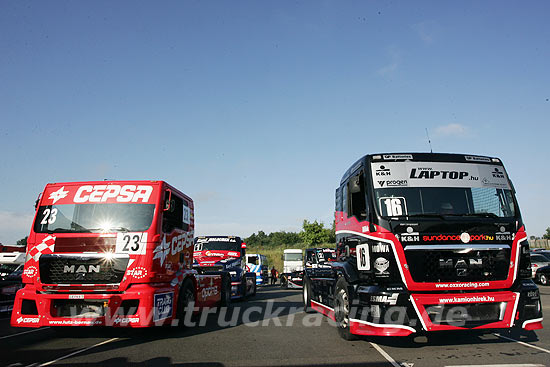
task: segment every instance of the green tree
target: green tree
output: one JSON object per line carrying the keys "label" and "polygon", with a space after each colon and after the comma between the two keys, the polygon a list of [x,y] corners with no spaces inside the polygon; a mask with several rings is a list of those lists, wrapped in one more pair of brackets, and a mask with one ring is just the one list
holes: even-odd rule
{"label": "green tree", "polygon": [[546,230],[546,233],[543,235],[543,239],[550,239],[550,228],[549,226]]}
{"label": "green tree", "polygon": [[19,246],[26,246],[27,244],[27,242],[28,236],[25,237],[17,241],[16,244]]}
{"label": "green tree", "polygon": [[315,246],[320,244],[329,242],[330,238],[329,232],[324,228],[324,224],[315,220],[314,222],[310,222],[307,220],[303,220],[303,231],[299,233],[303,242],[310,245]]}

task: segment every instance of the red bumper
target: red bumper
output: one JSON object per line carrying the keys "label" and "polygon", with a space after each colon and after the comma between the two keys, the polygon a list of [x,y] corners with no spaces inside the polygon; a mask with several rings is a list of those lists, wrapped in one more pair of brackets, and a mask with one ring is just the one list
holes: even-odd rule
{"label": "red bumper", "polygon": [[[28,285],[17,293],[11,318],[11,326],[20,327],[65,326],[102,326],[125,327],[146,327],[166,324],[171,322],[174,317],[175,304],[176,300],[174,289],[168,286],[162,287],[153,287],[147,284],[138,284],[130,287],[123,293],[85,293],[55,293],[47,294],[37,292],[34,286]],[[83,305],[94,305],[95,312],[82,312]],[[127,304],[135,305],[127,309],[123,308]],[[72,308],[76,312],[66,312]],[[126,314],[129,309],[131,314]],[[76,309],[80,307],[80,312]]]}

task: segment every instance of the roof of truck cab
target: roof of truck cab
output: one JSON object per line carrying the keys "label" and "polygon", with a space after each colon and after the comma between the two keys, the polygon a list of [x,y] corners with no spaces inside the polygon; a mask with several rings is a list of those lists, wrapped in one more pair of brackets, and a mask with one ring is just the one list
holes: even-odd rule
{"label": "roof of truck cab", "polygon": [[[364,162],[393,162],[416,161],[450,162],[467,163],[490,164],[502,164],[501,160],[495,157],[472,154],[446,153],[406,152],[399,152],[395,153],[375,153],[365,155],[353,163],[346,171],[342,177],[340,185],[350,177],[358,168],[362,166]],[[472,160],[468,160],[466,157],[470,158]]]}

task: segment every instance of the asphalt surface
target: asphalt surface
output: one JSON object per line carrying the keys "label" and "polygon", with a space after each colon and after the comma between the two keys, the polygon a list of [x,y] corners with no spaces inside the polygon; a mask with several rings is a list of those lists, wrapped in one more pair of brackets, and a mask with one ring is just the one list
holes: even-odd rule
{"label": "asphalt surface", "polygon": [[[550,287],[541,287],[544,312],[548,317],[544,322],[545,329],[534,332],[507,332],[502,334],[448,333],[402,338],[365,338],[350,342],[342,340],[328,319],[317,314],[306,314],[301,311],[301,290],[283,290],[275,286],[260,287],[257,296],[246,301],[237,302],[227,311],[205,317],[205,325],[181,329],[172,327],[139,330],[111,329],[69,328],[67,333],[58,333],[50,328],[33,329],[11,328],[8,319],[0,319],[0,365],[7,366],[168,366],[332,366],[336,365],[345,367],[366,366],[463,366],[497,365],[520,366],[538,365],[550,366]],[[234,319],[233,325],[221,327],[217,324],[220,319],[230,321]]]}

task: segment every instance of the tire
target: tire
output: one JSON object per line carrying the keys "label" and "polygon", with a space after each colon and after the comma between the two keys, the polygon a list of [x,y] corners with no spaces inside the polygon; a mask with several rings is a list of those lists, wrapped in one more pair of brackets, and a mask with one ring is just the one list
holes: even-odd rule
{"label": "tire", "polygon": [[357,336],[351,333],[350,328],[350,312],[353,303],[348,290],[348,284],[345,279],[342,277],[337,280],[334,299],[335,303],[334,308],[336,325],[340,337],[349,341],[357,339]]}
{"label": "tire", "polygon": [[253,291],[251,295],[251,296],[255,296],[257,292],[257,286],[258,286],[256,282],[256,279],[254,279],[253,282]]}
{"label": "tire", "polygon": [[231,283],[230,276],[228,273],[224,273],[223,275],[222,273],[221,295],[221,299],[220,304],[221,307],[229,307],[231,303]]}
{"label": "tire", "polygon": [[545,274],[540,274],[539,279],[540,283],[545,286],[549,284],[549,280],[547,275]]}
{"label": "tire", "polygon": [[178,300],[176,314],[178,321],[179,319],[178,326],[181,327],[185,327],[184,322],[186,314],[186,308],[191,302],[195,303],[195,293],[192,281],[186,280],[182,285],[178,296]]}
{"label": "tire", "polygon": [[286,289],[288,289],[288,282],[286,276],[282,276],[280,281],[281,283],[281,288]]}
{"label": "tire", "polygon": [[304,312],[309,313],[315,312],[311,306],[311,283],[308,279],[304,279],[303,286],[303,294]]}

